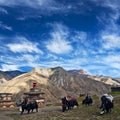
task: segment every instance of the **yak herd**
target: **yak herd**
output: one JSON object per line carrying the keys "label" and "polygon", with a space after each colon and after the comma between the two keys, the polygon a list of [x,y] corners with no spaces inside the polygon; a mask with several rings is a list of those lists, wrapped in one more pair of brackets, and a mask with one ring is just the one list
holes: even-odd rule
{"label": "yak herd", "polygon": [[[107,112],[111,112],[111,110],[113,107],[113,97],[111,95],[105,94],[101,97],[101,98],[100,115],[101,113],[101,115]],[[22,112],[20,114],[22,115],[24,112],[26,110],[28,114],[29,114],[29,113],[34,111],[35,108],[36,112],[38,112],[38,105],[36,101],[37,100],[30,100],[26,98],[19,104],[21,109],[20,111]],[[79,105],[77,99],[74,98],[70,96],[65,96],[67,97],[63,97],[61,100],[62,106],[61,104],[62,108],[62,112],[66,112],[64,111],[72,109],[76,106],[77,108]],[[87,95],[83,101],[82,100],[82,105],[86,105],[87,106],[92,105],[93,101],[93,99],[89,96]]]}

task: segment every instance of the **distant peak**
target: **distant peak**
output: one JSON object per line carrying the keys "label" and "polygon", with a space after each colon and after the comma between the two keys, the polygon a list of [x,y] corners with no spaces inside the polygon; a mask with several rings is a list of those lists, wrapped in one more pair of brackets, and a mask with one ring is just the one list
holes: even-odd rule
{"label": "distant peak", "polygon": [[50,68],[35,68],[30,72],[41,74],[48,77],[53,73],[53,70]]}
{"label": "distant peak", "polygon": [[73,74],[81,74],[88,75],[88,72],[82,69],[80,69],[78,70],[75,69],[67,71]]}
{"label": "distant peak", "polygon": [[59,67],[55,67],[55,69],[59,69],[64,70],[62,67],[58,66]]}

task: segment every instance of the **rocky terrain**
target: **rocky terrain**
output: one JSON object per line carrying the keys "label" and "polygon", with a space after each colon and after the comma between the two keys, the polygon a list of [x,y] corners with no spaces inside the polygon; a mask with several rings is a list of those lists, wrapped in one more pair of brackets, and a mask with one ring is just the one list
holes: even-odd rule
{"label": "rocky terrain", "polygon": [[86,93],[95,94],[100,94],[106,92],[110,90],[110,86],[101,82],[97,81],[96,81],[93,79],[87,78],[87,77],[83,75],[84,76],[77,74],[71,74],[71,73],[66,71],[62,68],[60,67],[55,68],[53,69],[54,73],[50,76],[49,81],[50,81],[57,86],[64,89],[70,93],[72,94],[74,93],[78,95],[81,93],[83,93],[88,94]]}
{"label": "rocky terrain", "polygon": [[104,82],[102,83],[108,84],[114,86],[120,86],[120,83],[109,77],[105,77],[93,76],[86,76],[89,78],[93,79],[97,81]]}
{"label": "rocky terrain", "polygon": [[[73,75],[73,72],[64,70],[64,69],[60,67],[55,67],[57,68],[36,68],[30,72],[19,75],[8,81],[7,81],[0,85],[0,92],[3,93],[12,93],[16,96],[14,97],[17,98],[23,95],[23,93],[29,91],[29,90],[31,87],[33,82],[37,82],[38,86],[37,86],[40,91],[45,93],[45,97],[46,101],[55,101],[60,99],[60,98],[69,94],[70,95],[75,96],[75,97],[80,95],[81,94],[88,94],[86,93],[92,94],[96,94],[101,95],[99,94],[105,93],[110,91],[111,85],[107,84],[107,81],[105,84],[104,82],[100,80],[96,80],[96,77],[92,77],[92,76],[87,74],[87,72],[84,74],[82,70],[79,71],[79,74],[77,74],[77,70]],[[120,84],[116,82],[116,84],[111,84],[113,85]],[[80,72],[80,71],[82,71],[81,75]]]}
{"label": "rocky terrain", "polygon": [[87,71],[81,69],[79,70],[71,70],[67,72],[74,74],[75,75],[80,75],[80,76],[85,78],[83,79],[90,79],[94,80],[105,83],[106,84],[112,85],[115,86],[120,86],[120,79],[118,78],[119,79],[115,78],[117,79],[106,76],[96,76],[98,75],[94,76],[96,75],[91,75],[88,73],[87,72]]}
{"label": "rocky terrain", "polygon": [[8,81],[0,86],[0,92],[3,93],[12,93],[14,94],[16,99],[23,95],[24,92],[28,92],[31,87],[33,82],[37,82],[38,86],[37,86],[40,91],[45,93],[45,97],[46,101],[55,101],[59,99],[61,97],[66,96],[66,94],[65,90],[58,87],[51,83],[50,83],[48,79],[50,74],[52,74],[52,70],[50,69],[45,69],[47,70],[41,69],[37,69],[37,68],[32,71],[18,76],[14,78],[13,79]]}
{"label": "rocky terrain", "polygon": [[22,72],[17,70],[15,71],[0,71],[0,82],[1,84],[7,82],[5,81],[11,80],[11,79],[24,73],[26,72]]}

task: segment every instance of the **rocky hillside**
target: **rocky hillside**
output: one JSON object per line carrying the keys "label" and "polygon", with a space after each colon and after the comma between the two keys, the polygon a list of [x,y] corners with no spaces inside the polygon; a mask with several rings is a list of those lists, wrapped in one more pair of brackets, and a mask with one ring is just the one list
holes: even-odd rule
{"label": "rocky hillside", "polygon": [[8,80],[12,80],[11,79],[24,73],[26,72],[22,72],[17,70],[15,71],[0,71],[0,83],[4,83]]}
{"label": "rocky hillside", "polygon": [[0,78],[0,84],[6,83],[8,81],[4,78]]}
{"label": "rocky hillside", "polygon": [[98,94],[103,94],[101,93],[108,92],[110,90],[110,86],[101,82],[97,81],[93,80],[95,79],[90,79],[86,77],[82,77],[81,75],[75,74],[71,74],[71,73],[66,71],[62,68],[60,67],[55,68],[53,69],[54,71],[52,75],[51,75],[49,79],[51,82],[59,87],[64,89],[70,93],[74,93],[78,95],[82,93]]}
{"label": "rocky hillside", "polygon": [[17,95],[23,95],[23,93],[29,91],[30,88],[33,82],[37,82],[38,83],[38,87],[41,91],[45,93],[45,97],[47,101],[57,100],[58,99],[68,94],[74,95],[75,96],[79,96],[79,95],[84,93],[85,94],[89,93],[90,94],[102,94],[110,91],[110,88],[111,86],[104,83],[100,81],[97,81],[92,78],[90,78],[86,75],[80,74],[73,74],[67,71],[60,67],[55,67],[57,68],[45,68],[47,69],[40,68],[36,68],[30,72],[20,75],[8,81],[2,85],[0,87],[0,92],[9,92]]}
{"label": "rocky hillside", "polygon": [[49,75],[53,74],[52,73],[52,69],[37,69],[37,68],[32,71],[18,76],[9,81],[8,81],[4,84],[0,86],[0,92],[3,93],[11,93],[15,94],[15,98],[19,97],[20,98],[21,94],[22,96],[24,92],[28,92],[31,87],[33,82],[37,82],[38,86],[38,87],[40,91],[45,93],[45,94],[44,98],[45,96],[46,101],[51,101],[55,100],[53,101],[60,99],[62,97],[67,95],[65,91],[65,90],[62,89],[49,82]]}
{"label": "rocky hillside", "polygon": [[120,83],[117,81],[116,81],[113,79],[109,77],[104,77],[94,76],[88,75],[87,78],[93,79],[97,81],[104,82],[102,83],[108,84],[114,86],[120,86]]}
{"label": "rocky hillside", "polygon": [[120,78],[113,78],[113,80],[119,83],[120,83]]}
{"label": "rocky hillside", "polygon": [[97,81],[102,82],[106,84],[116,86],[120,86],[120,80],[118,79],[114,79],[110,77],[102,76],[94,76],[87,73],[87,71],[80,69],[82,70],[69,70],[68,72],[74,75],[79,75],[85,79],[91,79]]}

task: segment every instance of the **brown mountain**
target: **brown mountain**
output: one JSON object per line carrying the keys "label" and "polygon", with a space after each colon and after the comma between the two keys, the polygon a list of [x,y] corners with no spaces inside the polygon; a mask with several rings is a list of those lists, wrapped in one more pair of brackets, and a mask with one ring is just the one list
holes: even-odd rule
{"label": "brown mountain", "polygon": [[8,80],[12,80],[11,79],[24,73],[26,72],[23,72],[16,70],[14,71],[0,71],[0,83],[4,83]]}
{"label": "brown mountain", "polygon": [[59,87],[64,89],[70,93],[73,93],[79,95],[81,93],[99,94],[100,94],[110,91],[110,85],[104,84],[105,83],[98,81],[93,80],[95,79],[87,78],[86,75],[75,74],[71,74],[71,73],[66,71],[62,68],[60,67],[55,68],[53,69],[54,71],[52,75],[51,75],[49,79],[51,82]]}
{"label": "brown mountain", "polygon": [[114,86],[120,86],[120,82],[115,80],[116,79],[114,79],[110,77],[104,76],[100,77],[98,76],[94,76],[88,75],[87,78],[93,79],[97,81],[104,82],[102,83],[108,84]]}
{"label": "brown mountain", "polygon": [[95,76],[88,74],[88,72],[82,69],[78,70],[69,70],[68,72],[74,75],[80,75],[80,76],[84,78],[82,79],[91,79],[97,81],[102,82],[109,85],[116,86],[120,86],[120,82],[119,79],[111,78],[113,77],[103,76],[99,76],[97,75]]}
{"label": "brown mountain", "polygon": [[18,76],[7,82],[1,86],[0,87],[0,92],[9,92],[14,94],[18,96],[23,95],[23,93],[29,91],[30,88],[33,82],[37,82],[38,83],[38,87],[41,91],[45,93],[45,97],[47,101],[50,101],[59,99],[64,96],[68,94],[74,95],[75,96],[79,96],[79,95],[84,93],[95,94],[102,94],[110,91],[110,87],[112,86],[102,83],[104,82],[95,81],[95,80],[91,78],[87,78],[86,76],[76,74],[72,74],[69,72],[60,67],[55,67],[57,68],[45,68],[47,69],[40,68],[36,68],[32,71]]}
{"label": "brown mountain", "polygon": [[45,94],[44,98],[45,96],[46,101],[54,101],[60,99],[62,97],[67,95],[65,91],[65,90],[62,89],[58,87],[51,83],[50,82],[48,79],[49,79],[49,75],[53,74],[52,73],[52,69],[39,69],[37,68],[32,71],[18,76],[14,78],[13,79],[8,81],[0,86],[0,92],[3,93],[13,93],[15,98],[16,99],[21,97],[19,96],[22,96],[24,92],[28,92],[31,87],[33,82],[37,82],[38,86],[38,88],[40,91],[45,93]]}

